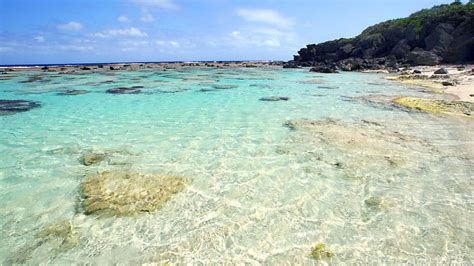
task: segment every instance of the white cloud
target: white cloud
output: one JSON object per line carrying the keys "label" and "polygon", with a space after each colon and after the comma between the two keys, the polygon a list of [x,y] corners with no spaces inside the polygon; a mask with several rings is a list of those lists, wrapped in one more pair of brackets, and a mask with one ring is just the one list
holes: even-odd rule
{"label": "white cloud", "polygon": [[72,21],[64,24],[61,24],[57,25],[57,28],[60,30],[74,31],[81,30],[83,28],[82,24],[77,22]]}
{"label": "white cloud", "polygon": [[120,23],[125,23],[130,22],[130,20],[127,16],[121,15],[123,16],[119,16],[117,19],[117,21],[122,22]]}
{"label": "white cloud", "polygon": [[92,46],[74,45],[62,45],[58,47],[59,49],[67,51],[79,51],[81,52],[86,51],[90,51],[96,49]]}
{"label": "white cloud", "polygon": [[232,33],[231,31],[231,36],[236,39],[242,39],[241,33],[238,31],[233,31]]}
{"label": "white cloud", "polygon": [[264,43],[266,46],[275,47],[280,47],[281,45],[279,41],[278,40],[270,39],[269,40],[265,40]]}
{"label": "white cloud", "polygon": [[8,47],[4,47],[0,46],[0,52],[6,52],[14,50],[12,49],[14,48]]}
{"label": "white cloud", "polygon": [[157,45],[162,46],[176,47],[180,47],[180,43],[176,41],[171,41],[157,40],[156,43]]}
{"label": "white cloud", "polygon": [[93,36],[102,38],[113,37],[121,36],[128,37],[147,37],[148,35],[147,33],[133,27],[125,29],[113,29],[102,31],[103,32],[94,33]]}
{"label": "white cloud", "polygon": [[293,21],[289,18],[285,17],[278,12],[274,10],[268,9],[238,9],[237,14],[245,20],[251,22],[258,22],[267,24],[283,28],[288,28],[293,25]]}
{"label": "white cloud", "polygon": [[231,38],[223,41],[223,42],[238,47],[264,47],[275,48],[290,44],[294,42],[295,37],[293,33],[270,28],[250,28],[246,29],[242,29],[237,31],[232,31],[228,36]]}
{"label": "white cloud", "polygon": [[148,22],[153,22],[155,20],[152,14],[145,12],[142,16],[140,20],[143,22],[150,23]]}
{"label": "white cloud", "polygon": [[45,37],[40,35],[36,36],[35,35],[34,40],[36,40],[37,42],[41,42],[40,43],[45,41]]}
{"label": "white cloud", "polygon": [[129,0],[133,3],[142,7],[157,8],[174,10],[178,9],[178,5],[177,5],[172,1],[174,0]]}

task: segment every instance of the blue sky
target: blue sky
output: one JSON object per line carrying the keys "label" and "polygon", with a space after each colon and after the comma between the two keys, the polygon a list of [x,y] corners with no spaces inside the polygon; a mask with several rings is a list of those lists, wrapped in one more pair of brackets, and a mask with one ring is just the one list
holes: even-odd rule
{"label": "blue sky", "polygon": [[309,43],[314,43],[337,38],[355,36],[368,26],[384,20],[406,16],[420,9],[439,4],[453,2],[448,0],[255,0],[68,0],[0,0],[0,64],[78,63],[95,62],[200,60],[289,60],[299,49]]}

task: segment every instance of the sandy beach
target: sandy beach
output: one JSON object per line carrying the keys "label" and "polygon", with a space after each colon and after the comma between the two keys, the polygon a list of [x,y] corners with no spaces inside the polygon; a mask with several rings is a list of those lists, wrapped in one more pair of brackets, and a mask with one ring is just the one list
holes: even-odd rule
{"label": "sandy beach", "polygon": [[[428,89],[435,93],[445,93],[455,95],[459,101],[470,102],[474,102],[474,70],[473,65],[456,66],[450,65],[440,65],[436,66],[419,66],[413,67],[407,70],[403,70],[400,74],[387,76],[386,78],[390,80],[398,81],[405,84],[410,84],[423,87]],[[441,69],[446,70],[447,74],[436,74],[434,73]]]}

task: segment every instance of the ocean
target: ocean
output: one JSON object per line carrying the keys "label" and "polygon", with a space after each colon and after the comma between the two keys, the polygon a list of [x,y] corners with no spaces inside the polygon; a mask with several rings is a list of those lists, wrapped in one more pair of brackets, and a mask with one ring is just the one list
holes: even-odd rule
{"label": "ocean", "polygon": [[[390,99],[399,96],[442,98],[446,95],[431,94],[420,88],[385,80],[383,74],[353,73],[325,74],[311,73],[306,69],[285,69],[273,67],[244,68],[178,67],[173,69],[142,69],[131,71],[80,71],[65,74],[39,71],[16,71],[0,75],[0,99],[33,101],[41,105],[26,112],[4,111],[0,117],[0,227],[0,261],[7,263],[55,263],[193,263],[212,264],[235,263],[268,264],[359,263],[472,263],[474,259],[474,206],[473,202],[474,124],[471,118],[428,114],[401,108],[390,103]],[[102,216],[84,211],[84,197],[81,185],[85,178],[106,171],[187,177],[186,186],[154,210],[131,215]],[[108,159],[87,166],[80,160],[85,153],[100,153]],[[310,254],[317,243],[324,243],[328,252],[315,260]],[[125,94],[106,93],[109,89],[135,86],[133,93]],[[58,95],[67,90],[85,90],[79,95]]]}

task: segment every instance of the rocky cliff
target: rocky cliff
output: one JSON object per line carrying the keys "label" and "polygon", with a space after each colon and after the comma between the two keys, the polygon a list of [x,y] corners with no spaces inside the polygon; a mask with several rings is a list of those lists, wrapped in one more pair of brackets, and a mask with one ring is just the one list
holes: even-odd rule
{"label": "rocky cliff", "polygon": [[359,35],[350,39],[340,39],[317,44],[310,44],[298,51],[293,60],[286,63],[284,67],[313,66],[317,72],[332,72],[338,69],[346,71],[387,68],[395,68],[406,65],[433,65],[441,63],[469,63],[474,62],[474,2],[463,4],[457,1],[451,4],[435,6],[430,9],[425,9],[415,13],[406,18],[396,19],[383,22],[367,28]]}

